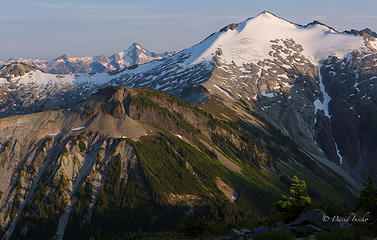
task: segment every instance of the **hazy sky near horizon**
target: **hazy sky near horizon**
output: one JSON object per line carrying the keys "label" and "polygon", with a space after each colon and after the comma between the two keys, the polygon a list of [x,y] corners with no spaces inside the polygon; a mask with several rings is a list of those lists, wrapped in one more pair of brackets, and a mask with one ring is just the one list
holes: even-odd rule
{"label": "hazy sky near horizon", "polygon": [[65,54],[72,56],[109,55],[127,48],[134,42],[138,42],[146,48],[154,51],[179,50],[189,47],[199,42],[212,33],[231,23],[241,22],[247,18],[255,16],[264,10],[269,11],[283,18],[299,24],[306,24],[314,20],[318,20],[340,31],[352,29],[361,29],[368,27],[377,32],[377,0],[320,0],[314,1],[292,0],[225,0],[193,0],[189,1],[169,0],[140,0],[136,1],[126,0],[90,0],[0,0],[0,59],[23,57],[30,58],[53,58]]}

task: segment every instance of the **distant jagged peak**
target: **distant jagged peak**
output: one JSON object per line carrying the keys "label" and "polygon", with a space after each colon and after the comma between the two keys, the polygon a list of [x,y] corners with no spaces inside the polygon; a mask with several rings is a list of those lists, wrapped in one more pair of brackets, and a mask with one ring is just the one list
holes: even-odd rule
{"label": "distant jagged peak", "polygon": [[133,42],[129,48],[130,49],[134,49],[135,48],[145,50],[144,46],[143,48],[142,45],[136,42]]}
{"label": "distant jagged peak", "polygon": [[364,29],[360,31],[363,32],[364,32],[372,36],[377,38],[377,33],[369,28],[364,28]]}
{"label": "distant jagged peak", "polygon": [[156,53],[148,50],[143,47],[140,43],[134,42],[127,49],[115,54],[114,54],[110,57],[110,61],[116,66],[118,66],[118,68],[128,67],[137,64],[143,64],[152,61],[156,59],[161,59],[169,56],[173,54],[174,53],[169,52],[161,53]]}
{"label": "distant jagged peak", "polygon": [[354,29],[348,30],[346,30],[342,33],[351,34],[355,36],[361,36],[371,39],[377,38],[377,33],[368,28],[364,28],[366,29],[358,30]]}
{"label": "distant jagged peak", "polygon": [[149,51],[146,49],[140,44],[136,42],[132,43],[128,49],[125,51],[130,52],[135,52],[140,51],[144,53],[145,54],[147,54]]}
{"label": "distant jagged peak", "polygon": [[310,26],[315,26],[319,25],[329,29],[330,31],[335,33],[339,33],[338,31],[331,27],[323,23],[316,20],[313,20],[312,22],[305,25],[296,24],[296,25],[301,26],[305,28],[312,27]]}
{"label": "distant jagged peak", "polygon": [[140,52],[153,57],[158,58],[170,56],[176,53],[175,51],[169,51],[161,52],[156,52],[146,49],[144,46],[137,42],[133,42],[128,49],[123,51],[123,52],[134,53],[140,53]]}
{"label": "distant jagged peak", "polygon": [[60,60],[58,59],[68,60],[68,56],[65,54],[64,54],[52,60]]}

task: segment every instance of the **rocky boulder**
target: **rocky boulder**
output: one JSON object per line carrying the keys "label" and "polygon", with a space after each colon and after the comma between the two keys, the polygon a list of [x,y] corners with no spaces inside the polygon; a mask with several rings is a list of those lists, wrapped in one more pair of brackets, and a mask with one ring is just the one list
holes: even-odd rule
{"label": "rocky boulder", "polygon": [[297,232],[313,232],[328,231],[341,228],[352,228],[353,226],[345,221],[342,221],[338,219],[335,221],[333,217],[327,216],[322,210],[316,209],[315,210],[311,210],[303,213],[293,222],[288,225],[292,231]]}

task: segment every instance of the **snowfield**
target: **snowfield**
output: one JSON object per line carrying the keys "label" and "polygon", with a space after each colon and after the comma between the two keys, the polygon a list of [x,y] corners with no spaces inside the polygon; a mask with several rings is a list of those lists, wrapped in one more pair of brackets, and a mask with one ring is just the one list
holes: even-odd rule
{"label": "snowfield", "polygon": [[315,112],[316,114],[318,110],[323,110],[326,116],[330,119],[331,119],[331,115],[329,113],[329,103],[331,100],[331,98],[326,91],[322,80],[322,76],[320,70],[320,69],[322,65],[320,64],[318,68],[318,75],[320,83],[320,89],[322,93],[324,99],[322,102],[318,97],[314,102]]}
{"label": "snowfield", "polygon": [[25,84],[48,85],[49,84],[72,84],[75,80],[75,78],[73,74],[63,75],[51,74],[45,73],[39,70],[37,70],[28,73],[20,77],[13,78],[12,80],[14,81],[18,81],[18,85]]}
{"label": "snowfield", "polygon": [[363,47],[363,37],[350,34],[339,33],[326,26],[319,24],[310,25],[306,27],[289,22],[274,15],[268,12],[264,12],[253,18],[250,18],[243,22],[239,23],[235,29],[213,34],[202,42],[182,52],[191,56],[185,62],[186,65],[195,64],[204,61],[210,61],[219,48],[222,52],[222,59],[229,63],[235,62],[239,67],[244,63],[256,63],[260,60],[265,59],[271,59],[269,53],[272,44],[269,40],[280,39],[292,39],[303,47],[303,55],[311,60],[314,64],[330,55],[333,55],[341,58],[349,52],[353,50]]}

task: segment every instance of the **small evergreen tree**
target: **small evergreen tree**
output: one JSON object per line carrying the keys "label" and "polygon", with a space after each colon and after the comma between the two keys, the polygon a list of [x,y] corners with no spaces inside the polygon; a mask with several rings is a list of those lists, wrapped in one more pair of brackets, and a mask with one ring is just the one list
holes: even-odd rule
{"label": "small evergreen tree", "polygon": [[357,199],[360,209],[367,213],[368,211],[369,213],[370,220],[376,227],[377,225],[377,188],[373,182],[371,177],[368,173],[366,182],[362,182],[365,187],[360,193],[360,195]]}
{"label": "small evergreen tree", "polygon": [[281,215],[283,221],[287,222],[293,220],[299,216],[303,211],[308,210],[311,206],[312,202],[308,192],[307,184],[304,180],[300,180],[296,175],[291,180],[291,184],[290,188],[289,195],[281,195],[280,199],[275,205],[273,209]]}

